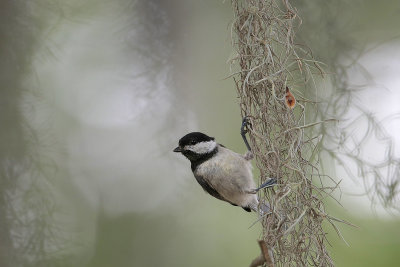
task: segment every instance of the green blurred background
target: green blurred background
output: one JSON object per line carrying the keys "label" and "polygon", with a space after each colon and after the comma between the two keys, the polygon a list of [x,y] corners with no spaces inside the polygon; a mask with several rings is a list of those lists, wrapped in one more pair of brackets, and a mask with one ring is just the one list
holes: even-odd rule
{"label": "green blurred background", "polygon": [[[202,131],[216,137],[218,141],[238,152],[246,150],[239,135],[240,115],[233,80],[226,78],[230,72],[227,62],[233,55],[230,40],[230,23],[233,18],[230,1],[203,0],[97,1],[3,0],[0,4],[1,99],[0,164],[1,185],[0,216],[0,266],[246,266],[260,253],[256,242],[261,232],[259,223],[249,228],[257,217],[212,198],[204,193],[193,177],[187,160],[172,152],[179,138],[189,131]],[[297,37],[313,49],[316,58],[333,65],[347,64],[348,55],[363,53],[359,60],[369,74],[360,78],[356,71],[349,69],[347,83],[366,83],[365,93],[356,101],[369,107],[371,112],[382,118],[400,112],[399,99],[400,42],[396,39],[400,33],[400,5],[398,1],[357,0],[350,3],[340,1],[293,1],[303,21]],[[359,227],[339,226],[350,247],[345,245],[330,226],[326,225],[332,255],[337,266],[400,266],[400,221],[397,213],[385,211],[379,204],[373,206],[367,197],[359,195],[363,192],[363,181],[353,181],[326,156],[324,164],[327,171],[343,178],[342,206],[327,201],[331,214],[355,223]],[[385,125],[395,139],[400,131],[398,120]],[[376,140],[366,151],[374,151],[379,144]],[[394,139],[393,148],[399,150],[399,141]]]}

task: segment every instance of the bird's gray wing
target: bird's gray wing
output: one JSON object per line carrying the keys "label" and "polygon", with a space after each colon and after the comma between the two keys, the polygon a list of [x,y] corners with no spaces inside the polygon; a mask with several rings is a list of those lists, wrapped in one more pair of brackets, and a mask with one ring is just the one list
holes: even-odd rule
{"label": "bird's gray wing", "polygon": [[237,205],[227,200],[220,195],[203,177],[199,175],[195,175],[195,177],[198,182],[202,187],[205,191],[214,197],[223,201],[225,201],[235,206],[237,206]]}

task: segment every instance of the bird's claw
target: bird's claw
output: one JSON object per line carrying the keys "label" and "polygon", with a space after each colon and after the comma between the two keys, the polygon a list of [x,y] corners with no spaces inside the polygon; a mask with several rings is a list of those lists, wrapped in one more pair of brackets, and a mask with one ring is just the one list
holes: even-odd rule
{"label": "bird's claw", "polygon": [[246,146],[249,152],[251,149],[249,145],[246,136],[247,131],[248,133],[249,125],[251,128],[251,123],[249,121],[249,117],[247,116],[245,116],[242,121],[241,130],[241,135]]}

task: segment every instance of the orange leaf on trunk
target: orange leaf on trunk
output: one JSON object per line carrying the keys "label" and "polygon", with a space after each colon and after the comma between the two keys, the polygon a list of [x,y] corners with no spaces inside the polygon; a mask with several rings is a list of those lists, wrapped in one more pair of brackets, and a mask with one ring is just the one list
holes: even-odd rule
{"label": "orange leaf on trunk", "polygon": [[296,103],[296,100],[294,96],[290,91],[288,87],[286,87],[286,93],[285,100],[286,100],[285,102],[287,106],[291,109],[293,109]]}

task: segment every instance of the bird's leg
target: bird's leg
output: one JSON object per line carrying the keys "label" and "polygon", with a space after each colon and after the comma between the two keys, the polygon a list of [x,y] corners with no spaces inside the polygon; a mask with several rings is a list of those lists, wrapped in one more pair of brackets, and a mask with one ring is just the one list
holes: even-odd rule
{"label": "bird's leg", "polygon": [[267,188],[274,186],[277,182],[277,179],[275,178],[269,178],[266,182],[261,185],[256,189],[255,188],[256,192],[257,192],[262,189]]}
{"label": "bird's leg", "polygon": [[241,131],[241,135],[246,146],[248,150],[245,154],[244,157],[246,160],[252,160],[253,158],[254,157],[248,142],[246,136],[247,131],[248,133],[248,129],[249,125],[251,125],[248,120],[248,118],[249,117],[245,116],[242,121]]}
{"label": "bird's leg", "polygon": [[249,117],[245,116],[242,121],[241,130],[241,135],[246,146],[249,152],[250,150],[251,152],[251,149],[248,142],[246,136],[247,131],[248,133],[248,127],[250,124],[248,120],[248,118]]}
{"label": "bird's leg", "polygon": [[275,185],[277,181],[277,179],[275,178],[269,178],[266,182],[259,186],[258,188],[247,191],[246,193],[252,194],[256,194],[258,191],[262,189],[271,187]]}

